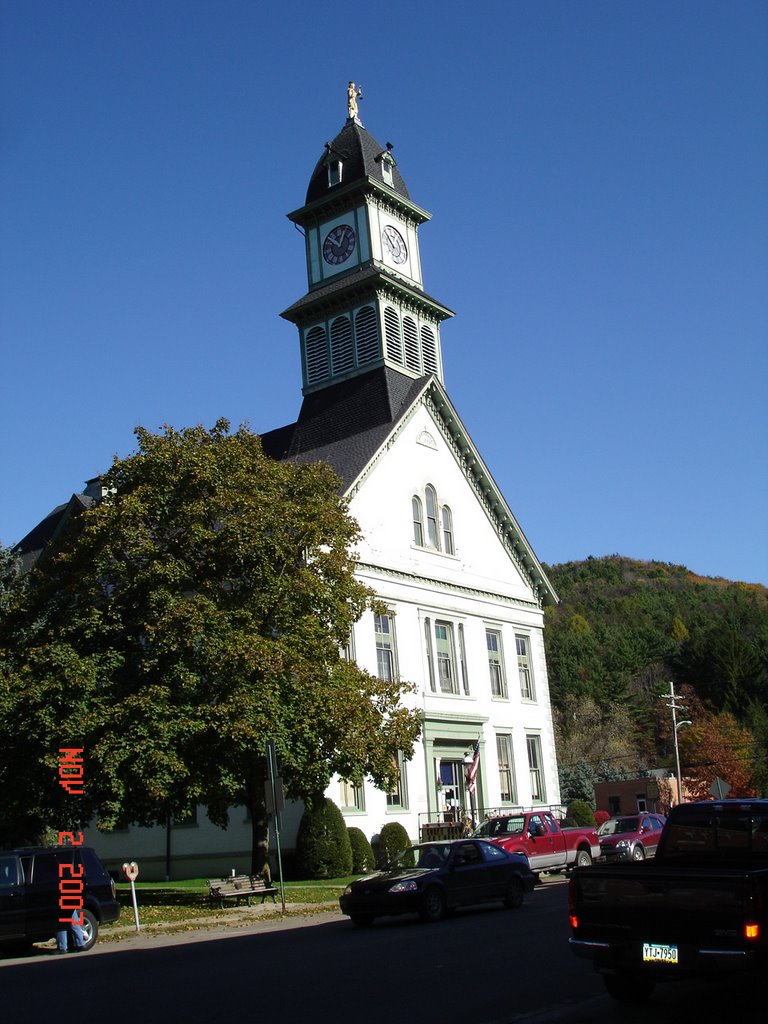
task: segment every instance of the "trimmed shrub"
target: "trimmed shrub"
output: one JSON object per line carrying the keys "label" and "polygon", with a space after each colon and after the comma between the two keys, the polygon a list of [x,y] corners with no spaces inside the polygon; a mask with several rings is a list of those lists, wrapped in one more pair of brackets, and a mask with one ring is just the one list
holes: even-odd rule
{"label": "trimmed shrub", "polygon": [[296,844],[297,866],[302,876],[308,879],[322,879],[343,877],[352,874],[352,851],[346,826],[340,810],[332,800],[325,798],[317,806],[309,807],[304,812],[299,827]]}
{"label": "trimmed shrub", "polygon": [[398,853],[412,845],[406,830],[402,824],[393,821],[385,824],[382,828],[378,839],[377,850],[378,859],[380,864],[391,862]]}
{"label": "trimmed shrub", "polygon": [[572,801],[568,809],[567,818],[571,820],[578,826],[595,826],[595,816],[593,808],[587,801],[578,799]]}
{"label": "trimmed shrub", "polygon": [[375,856],[371,845],[362,830],[356,827],[348,827],[347,831],[350,842],[352,854],[352,874],[367,874],[375,868]]}
{"label": "trimmed shrub", "polygon": [[594,816],[597,829],[606,821],[609,820],[610,816],[608,812],[604,810],[596,810]]}

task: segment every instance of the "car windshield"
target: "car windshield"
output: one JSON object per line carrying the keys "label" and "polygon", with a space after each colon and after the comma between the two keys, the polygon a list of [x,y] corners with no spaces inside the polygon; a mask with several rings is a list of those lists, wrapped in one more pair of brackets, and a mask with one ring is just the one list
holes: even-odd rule
{"label": "car windshield", "polygon": [[610,819],[602,824],[598,833],[601,836],[617,834],[637,832],[640,819],[636,817]]}
{"label": "car windshield", "polygon": [[488,837],[492,838],[505,835],[516,834],[522,834],[525,819],[521,816],[515,816],[513,817],[500,817],[491,819],[482,823],[475,832],[474,835],[480,837]]}
{"label": "car windshield", "polygon": [[397,855],[394,861],[394,866],[404,868],[440,868],[446,864],[450,851],[450,846],[437,843],[429,843],[408,848]]}

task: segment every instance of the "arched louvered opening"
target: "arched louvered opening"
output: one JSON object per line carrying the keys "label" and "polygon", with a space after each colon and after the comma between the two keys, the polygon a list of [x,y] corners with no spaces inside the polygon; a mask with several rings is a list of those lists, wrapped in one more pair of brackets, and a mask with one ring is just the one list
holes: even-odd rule
{"label": "arched louvered opening", "polygon": [[436,339],[434,333],[429,327],[423,326],[421,330],[422,355],[424,372],[438,375],[438,363]]}
{"label": "arched louvered opening", "polygon": [[406,316],[403,321],[403,331],[405,350],[405,356],[406,366],[414,372],[421,373],[421,363],[418,340],[418,333],[416,324],[411,317]]}
{"label": "arched louvered opening", "polygon": [[375,311],[372,307],[367,306],[360,309],[355,316],[355,335],[357,362],[358,366],[377,360],[380,354],[378,325]]}
{"label": "arched louvered opening", "polygon": [[315,326],[307,332],[305,340],[306,366],[307,381],[311,384],[327,378],[329,374],[329,364],[326,332],[323,326]]}
{"label": "arched louvered opening", "polygon": [[339,316],[331,323],[331,353],[332,371],[334,375],[341,373],[354,368],[354,357],[353,334],[351,321],[345,316]]}
{"label": "arched louvered opening", "polygon": [[399,317],[395,309],[389,306],[384,309],[384,317],[386,348],[387,358],[403,365],[403,355],[401,329]]}

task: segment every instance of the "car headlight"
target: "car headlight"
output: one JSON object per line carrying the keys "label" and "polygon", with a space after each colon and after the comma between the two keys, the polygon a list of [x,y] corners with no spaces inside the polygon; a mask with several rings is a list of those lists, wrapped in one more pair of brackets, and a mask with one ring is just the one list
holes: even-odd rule
{"label": "car headlight", "polygon": [[343,895],[350,895],[352,892],[352,885],[350,884],[351,885],[347,885],[343,892]]}
{"label": "car headlight", "polygon": [[617,849],[625,849],[629,848],[630,844],[629,840],[626,839],[618,841],[616,845]]}
{"label": "car headlight", "polygon": [[417,891],[418,887],[416,880],[408,880],[400,882],[394,884],[389,890],[390,893],[404,893]]}

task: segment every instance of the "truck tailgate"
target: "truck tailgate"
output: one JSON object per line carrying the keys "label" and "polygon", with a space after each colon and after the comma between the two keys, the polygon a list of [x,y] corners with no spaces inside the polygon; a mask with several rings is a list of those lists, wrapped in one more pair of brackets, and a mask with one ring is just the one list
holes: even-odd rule
{"label": "truck tailgate", "polygon": [[741,948],[742,928],[747,912],[759,909],[763,917],[766,909],[753,906],[754,877],[758,872],[735,869],[676,869],[645,862],[607,867],[599,865],[575,872],[572,881],[571,906],[579,921],[578,938],[616,942],[637,940],[658,943],[713,943],[719,947]]}

